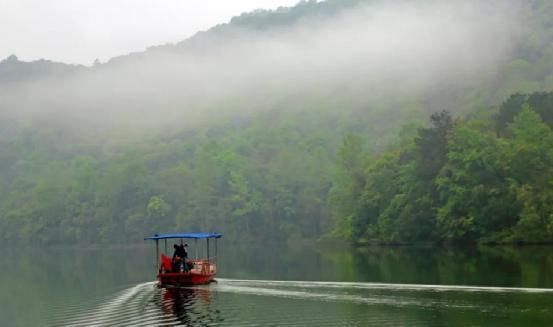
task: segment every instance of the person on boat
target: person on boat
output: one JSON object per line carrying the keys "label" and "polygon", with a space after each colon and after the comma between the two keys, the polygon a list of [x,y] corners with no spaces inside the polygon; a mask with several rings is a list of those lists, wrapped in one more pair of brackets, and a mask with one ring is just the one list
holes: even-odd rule
{"label": "person on boat", "polygon": [[193,268],[193,264],[188,258],[188,254],[186,249],[188,246],[188,244],[182,244],[180,245],[174,244],[174,253],[172,259],[172,270],[176,272],[181,271],[187,272]]}
{"label": "person on boat", "polygon": [[182,265],[184,265],[185,261],[186,256],[187,258],[187,253],[182,245],[180,247],[178,244],[174,244],[174,253],[172,259],[172,267],[174,272],[180,271],[181,264]]}
{"label": "person on boat", "polygon": [[191,261],[188,257],[188,251],[187,253],[188,244],[185,243],[184,245],[182,244],[180,245],[182,256],[183,254],[182,258],[184,266],[184,271],[186,272],[190,271],[193,267],[193,263]]}
{"label": "person on boat", "polygon": [[188,244],[184,243],[186,244],[181,244],[180,247],[181,253],[183,258],[188,258],[187,247],[188,249]]}

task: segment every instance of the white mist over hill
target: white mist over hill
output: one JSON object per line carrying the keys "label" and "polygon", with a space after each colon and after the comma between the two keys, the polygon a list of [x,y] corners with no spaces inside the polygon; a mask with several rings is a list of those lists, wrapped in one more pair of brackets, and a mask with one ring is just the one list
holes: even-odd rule
{"label": "white mist over hill", "polygon": [[96,59],[105,61],[114,56],[143,50],[150,46],[180,41],[200,30],[205,30],[216,24],[228,21],[231,17],[260,8],[267,9],[294,5],[298,0],[188,0],[184,1],[166,0],[149,1],[145,0],[127,0],[107,1],[85,0],[58,0],[54,2],[38,0],[5,0],[0,3],[0,40],[0,59],[14,53],[24,60],[33,60],[44,58],[67,63],[89,65]]}
{"label": "white mist over hill", "polygon": [[311,103],[331,102],[361,107],[374,99],[390,97],[422,97],[450,90],[461,90],[493,81],[499,68],[510,56],[520,36],[521,25],[516,2],[490,1],[445,1],[429,0],[415,3],[410,1],[380,1],[361,4],[329,16],[307,16],[292,23],[263,29],[254,29],[231,24],[217,28],[174,46],[166,46],[116,59],[83,72],[63,77],[9,85],[1,90],[5,117],[25,121],[30,118],[44,117],[49,120],[58,120],[83,129],[104,126],[135,129],[193,125],[225,112],[234,115],[248,114],[265,110],[302,108]]}

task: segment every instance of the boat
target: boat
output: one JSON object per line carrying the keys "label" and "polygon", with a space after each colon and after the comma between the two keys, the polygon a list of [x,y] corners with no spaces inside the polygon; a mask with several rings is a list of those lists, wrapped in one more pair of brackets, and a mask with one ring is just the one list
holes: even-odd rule
{"label": "boat", "polygon": [[[217,270],[216,264],[217,252],[217,240],[223,236],[219,233],[178,233],[176,234],[154,234],[153,236],[145,238],[145,240],[151,240],[155,241],[156,247],[156,257],[157,279],[159,287],[176,286],[188,286],[208,284],[214,281]],[[180,240],[180,246],[184,246],[184,240],[194,240],[195,256],[192,260],[189,255],[188,261],[190,269],[184,268],[184,264],[174,264],[168,251],[167,240],[176,239]],[[198,258],[198,240],[206,240],[206,248],[207,256],[202,258]],[[210,240],[214,240],[214,251],[215,255],[210,257]],[[164,252],[160,254],[160,241],[164,241]]]}

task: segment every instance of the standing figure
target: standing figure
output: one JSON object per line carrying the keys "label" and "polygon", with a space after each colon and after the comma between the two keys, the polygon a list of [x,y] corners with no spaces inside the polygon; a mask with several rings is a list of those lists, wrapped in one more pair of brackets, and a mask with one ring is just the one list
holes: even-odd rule
{"label": "standing figure", "polygon": [[182,270],[181,267],[183,267],[185,262],[185,258],[187,254],[183,247],[176,244],[174,244],[174,253],[172,259],[172,270],[173,272],[177,272]]}
{"label": "standing figure", "polygon": [[189,258],[188,259],[188,254],[187,250],[188,248],[188,244],[185,243],[183,246],[182,244],[180,245],[182,256],[183,254],[183,259],[184,271],[187,272],[191,270],[193,266],[193,264]]}

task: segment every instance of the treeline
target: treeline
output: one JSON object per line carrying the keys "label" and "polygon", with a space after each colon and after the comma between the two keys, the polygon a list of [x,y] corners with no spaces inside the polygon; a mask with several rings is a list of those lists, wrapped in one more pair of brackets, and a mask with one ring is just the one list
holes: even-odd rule
{"label": "treeline", "polygon": [[139,242],[144,235],[179,230],[224,232],[230,239],[283,241],[332,235],[358,242],[404,243],[419,242],[548,242],[553,240],[553,93],[536,93],[529,95],[513,95],[497,109],[476,110],[464,118],[454,118],[446,111],[432,115],[429,126],[406,125],[386,149],[382,151],[381,134],[350,134],[340,143],[336,128],[316,129],[323,125],[325,115],[308,126],[305,121],[283,123],[280,127],[269,128],[260,121],[223,123],[168,139],[156,137],[132,146],[112,144],[102,149],[92,146],[57,143],[59,129],[22,130],[17,137],[0,139],[0,238],[2,243],[60,243]]}
{"label": "treeline", "polygon": [[446,111],[431,115],[431,126],[418,129],[414,137],[380,154],[371,156],[362,151],[362,139],[355,136],[346,137],[339,153],[343,178],[332,193],[337,215],[342,219],[336,233],[357,242],[405,243],[418,242],[508,242],[537,243],[553,241],[553,114],[553,93],[535,93],[530,95],[513,95],[491,116],[488,111],[476,112],[463,119],[455,119]]}
{"label": "treeline", "polygon": [[225,233],[229,239],[280,241],[308,237],[314,239],[330,229],[330,218],[325,206],[325,199],[331,184],[333,160],[330,156],[334,150],[316,134],[308,136],[294,130],[262,129],[255,125],[246,128],[220,127],[167,140],[159,139],[119,150],[102,150],[113,154],[93,155],[71,155],[79,149],[54,146],[57,136],[44,130],[26,131],[14,140],[2,141],[0,191],[0,239],[5,243],[27,242],[36,244],[122,242],[141,242],[143,236],[157,232],[188,231],[217,231]]}

